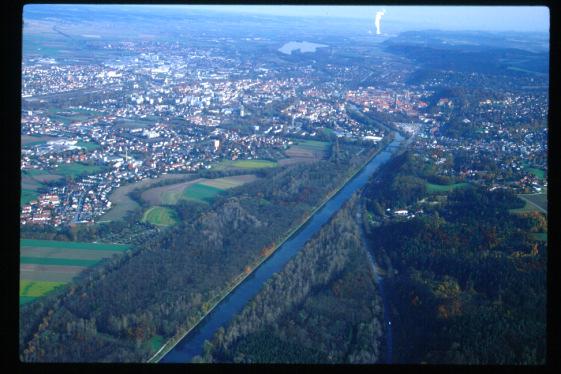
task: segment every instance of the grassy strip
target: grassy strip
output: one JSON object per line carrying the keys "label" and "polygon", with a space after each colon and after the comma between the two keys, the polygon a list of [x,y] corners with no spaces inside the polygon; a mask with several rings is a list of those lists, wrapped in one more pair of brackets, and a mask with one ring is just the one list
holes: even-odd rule
{"label": "grassy strip", "polygon": [[37,297],[31,296],[19,296],[19,304],[22,305],[33,301],[37,299]]}
{"label": "grassy strip", "polygon": [[458,183],[447,185],[443,185],[435,184],[427,182],[425,185],[426,185],[427,192],[431,193],[438,192],[448,192],[458,188],[464,188],[468,186],[468,183]]}
{"label": "grassy strip", "polygon": [[129,245],[117,244],[96,243],[76,242],[72,242],[58,241],[48,240],[26,239],[20,239],[20,247],[37,247],[42,248],[46,247],[55,248],[81,249],[92,250],[100,250],[123,251],[129,249]]}
{"label": "grassy strip", "polygon": [[543,208],[539,205],[532,201],[526,197],[528,195],[519,195],[517,196],[525,202],[525,203],[524,207],[515,209],[508,210],[512,213],[523,213],[535,211],[541,212],[546,214],[547,216],[547,210]]}
{"label": "grassy strip", "polygon": [[33,281],[23,279],[25,280],[20,280],[20,288],[19,292],[20,296],[39,297],[44,295],[67,283],[65,282],[41,281]]}
{"label": "grassy strip", "polygon": [[543,241],[547,242],[547,233],[531,233],[530,235],[532,239],[538,240],[539,241]]}
{"label": "grassy strip", "polygon": [[308,220],[332,198],[336,194],[357,174],[385,147],[374,150],[361,166],[356,167],[344,181],[324,198],[310,213],[305,214],[301,222],[275,243],[274,248],[265,255],[258,257],[256,261],[249,265],[249,271],[245,271],[237,276],[228,284],[224,290],[203,304],[203,315],[188,329],[184,333],[179,333],[175,336],[171,338],[151,357],[146,361],[149,363],[157,363],[200,323],[225,298],[240,284],[249,276],[281,246],[295,233],[308,222]]}
{"label": "grassy strip", "polygon": [[29,203],[31,201],[37,199],[40,194],[37,192],[32,190],[26,189],[22,189],[21,192],[20,203],[22,206]]}
{"label": "grassy strip", "polygon": [[250,169],[270,167],[275,167],[278,165],[277,162],[266,160],[224,160],[216,165],[216,170],[240,168],[241,169]]}
{"label": "grassy strip", "polygon": [[93,266],[101,260],[74,259],[62,258],[51,258],[29,257],[20,257],[20,264],[26,264],[49,265],[76,266]]}

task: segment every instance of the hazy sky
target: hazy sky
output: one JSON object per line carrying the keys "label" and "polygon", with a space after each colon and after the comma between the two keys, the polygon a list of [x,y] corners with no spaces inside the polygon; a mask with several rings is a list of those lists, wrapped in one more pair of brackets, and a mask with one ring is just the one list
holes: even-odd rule
{"label": "hazy sky", "polygon": [[325,17],[374,18],[374,13],[385,8],[385,14],[382,19],[382,23],[397,23],[410,25],[412,29],[419,28],[430,28],[450,30],[514,31],[549,31],[549,9],[544,6],[386,6],[296,6],[282,5],[278,6],[254,5],[237,6],[221,5],[199,5],[192,8],[209,10],[290,16]]}

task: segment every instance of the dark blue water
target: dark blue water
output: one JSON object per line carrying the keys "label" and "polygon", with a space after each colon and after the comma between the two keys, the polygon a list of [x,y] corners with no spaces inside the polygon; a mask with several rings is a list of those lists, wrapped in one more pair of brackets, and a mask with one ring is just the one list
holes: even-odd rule
{"label": "dark blue water", "polygon": [[199,325],[188,334],[169,352],[158,362],[165,363],[189,363],[194,356],[201,354],[204,341],[210,340],[219,327],[226,326],[261,289],[265,282],[275,273],[279,272],[284,266],[325,223],[333,216],[352,195],[355,191],[364,186],[372,174],[383,164],[389,160],[399,147],[404,138],[397,133],[395,138],[384,150],[379,153],[350,181],[321,208],[314,214],[302,228],[295,233],[233,291],[218,304],[216,308],[203,319]]}

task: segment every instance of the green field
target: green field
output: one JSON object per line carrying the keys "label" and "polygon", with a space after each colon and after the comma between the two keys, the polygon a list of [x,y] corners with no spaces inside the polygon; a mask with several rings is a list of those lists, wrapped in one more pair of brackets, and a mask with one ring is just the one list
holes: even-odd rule
{"label": "green field", "polygon": [[69,242],[48,240],[26,239],[20,239],[20,247],[37,247],[42,248],[49,247],[53,248],[76,249],[99,250],[122,251],[129,249],[129,245],[117,244],[96,243],[76,242]]}
{"label": "green field", "polygon": [[22,192],[21,193],[20,204],[23,205],[27,204],[31,201],[37,198],[40,194],[37,192],[32,190],[24,189],[20,191]]}
{"label": "green field", "polygon": [[156,206],[148,209],[144,214],[142,221],[161,226],[168,226],[176,224],[178,221],[176,214],[172,209],[164,207]]}
{"label": "green field", "polygon": [[539,194],[532,194],[518,195],[521,197],[528,200],[533,203],[537,205],[541,208],[545,210],[547,210],[547,193],[541,193]]}
{"label": "green field", "polygon": [[431,193],[438,192],[448,192],[458,188],[464,188],[468,186],[468,183],[458,183],[447,185],[442,185],[426,182],[426,186],[427,192]]}
{"label": "green field", "polygon": [[260,168],[275,167],[277,166],[277,162],[266,160],[224,160],[219,163],[215,165],[215,168],[219,170],[228,169],[255,169]]}
{"label": "green field", "polygon": [[535,212],[539,212],[539,209],[525,200],[523,200],[525,204],[523,207],[514,209],[510,209],[508,210],[512,213],[522,213]]}
{"label": "green field", "polygon": [[182,196],[183,199],[204,203],[208,203],[212,201],[222,190],[222,189],[199,183],[190,186],[185,189]]}
{"label": "green field", "polygon": [[528,167],[524,169],[533,174],[538,178],[540,179],[544,179],[545,177],[545,170],[541,169]]}
{"label": "green field", "polygon": [[75,145],[82,147],[86,149],[86,151],[90,151],[101,148],[101,147],[99,144],[91,142],[89,142],[77,141],[79,142]]}
{"label": "green field", "polygon": [[31,177],[50,174],[49,171],[44,170],[40,169],[27,169],[22,171],[22,175],[27,175]]}
{"label": "green field", "polygon": [[20,239],[20,304],[28,303],[67,283],[85,268],[93,266],[104,258],[110,257],[129,248],[127,245],[77,242],[67,242],[47,240]]}
{"label": "green field", "polygon": [[328,150],[330,143],[321,141],[311,140],[293,139],[294,143],[298,146],[307,149],[315,151],[324,151]]}
{"label": "green field", "polygon": [[37,299],[37,297],[29,296],[19,296],[19,301],[20,305],[22,305],[28,303]]}
{"label": "green field", "polygon": [[72,163],[68,164],[62,164],[52,172],[64,176],[68,176],[74,178],[78,176],[98,173],[104,170],[105,168],[101,166],[89,165],[78,163]]}
{"label": "green field", "polygon": [[529,235],[536,240],[543,241],[547,242],[547,233],[533,233]]}
{"label": "green field", "polygon": [[52,265],[57,265],[80,266],[92,266],[96,264],[99,260],[74,259],[68,258],[47,258],[25,257],[20,257],[20,264],[29,264]]}
{"label": "green field", "polygon": [[20,296],[29,297],[37,297],[42,296],[50,292],[56,288],[61,286],[65,284],[64,282],[37,281],[21,280],[20,283]]}
{"label": "green field", "polygon": [[149,343],[151,348],[155,351],[156,351],[164,344],[164,340],[163,336],[159,335],[156,335],[149,339],[148,343]]}

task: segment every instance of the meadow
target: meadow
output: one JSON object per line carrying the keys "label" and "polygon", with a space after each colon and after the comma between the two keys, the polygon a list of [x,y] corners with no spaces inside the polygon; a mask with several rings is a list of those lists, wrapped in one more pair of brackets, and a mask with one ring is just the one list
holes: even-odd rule
{"label": "meadow", "polygon": [[443,185],[435,184],[427,182],[425,185],[427,190],[427,192],[431,193],[440,192],[448,192],[458,188],[464,188],[468,186],[468,183],[458,183],[447,185]]}
{"label": "meadow", "polygon": [[155,206],[150,208],[145,212],[141,221],[150,223],[154,225],[163,226],[168,226],[173,225],[179,221],[174,210],[166,207]]}
{"label": "meadow", "polygon": [[65,177],[69,177],[73,178],[84,175],[100,173],[106,168],[102,166],[88,165],[80,163],[70,163],[68,164],[62,164],[53,170],[54,173]]}
{"label": "meadow", "polygon": [[547,214],[547,193],[543,193],[539,194],[519,194],[518,197],[522,199],[526,204],[521,208],[513,209],[509,210],[513,213],[522,213],[535,211],[545,213]]}
{"label": "meadow", "polygon": [[331,143],[312,140],[293,139],[294,144],[289,147],[284,153],[289,158],[280,160],[279,162],[282,166],[287,165],[304,162],[310,162],[322,159],[324,158],[329,148],[330,144]]}
{"label": "meadow", "polygon": [[278,165],[276,161],[262,160],[254,159],[256,160],[223,160],[212,167],[217,170],[242,169],[254,169],[271,167],[275,167]]}
{"label": "meadow", "polygon": [[216,196],[220,191],[239,186],[246,183],[251,182],[258,178],[252,174],[247,174],[213,179],[199,178],[191,181],[179,183],[158,187],[150,188],[142,193],[141,198],[148,203],[152,205],[173,205],[177,204],[179,200],[183,199],[200,202],[207,202]]}
{"label": "meadow", "polygon": [[213,200],[223,189],[218,188],[200,183],[196,183],[188,187],[183,191],[182,198],[186,200],[198,202],[207,204]]}
{"label": "meadow", "polygon": [[127,195],[135,189],[147,188],[161,181],[186,178],[190,174],[166,174],[154,179],[144,179],[140,181],[121,186],[114,191],[109,196],[112,206],[100,219],[100,221],[114,221],[123,219],[126,215],[128,213],[137,209],[141,206]]}

